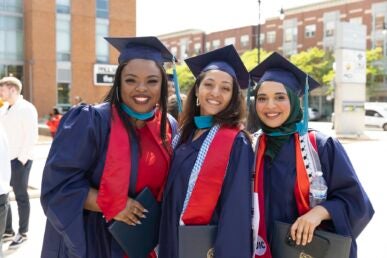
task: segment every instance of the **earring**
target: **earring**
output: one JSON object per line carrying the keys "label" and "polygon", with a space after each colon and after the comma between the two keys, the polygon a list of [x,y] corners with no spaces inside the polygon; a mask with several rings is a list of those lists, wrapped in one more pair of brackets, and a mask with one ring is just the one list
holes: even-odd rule
{"label": "earring", "polygon": [[198,97],[196,100],[196,106],[200,106],[200,103]]}

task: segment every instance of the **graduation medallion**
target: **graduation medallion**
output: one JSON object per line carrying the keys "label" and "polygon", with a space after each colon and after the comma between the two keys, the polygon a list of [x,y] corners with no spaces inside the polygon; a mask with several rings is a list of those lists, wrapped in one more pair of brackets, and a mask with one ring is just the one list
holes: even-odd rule
{"label": "graduation medallion", "polygon": [[299,258],[314,258],[312,256],[306,253],[302,252],[301,251]]}

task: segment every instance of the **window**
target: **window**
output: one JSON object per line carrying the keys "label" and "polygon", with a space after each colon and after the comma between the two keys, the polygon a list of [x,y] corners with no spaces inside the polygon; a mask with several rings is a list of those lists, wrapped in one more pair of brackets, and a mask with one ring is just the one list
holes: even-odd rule
{"label": "window", "polygon": [[226,38],[224,41],[224,45],[235,45],[235,37],[228,37],[230,38]]}
{"label": "window", "polygon": [[69,14],[70,12],[70,0],[56,0],[56,12],[58,13]]}
{"label": "window", "polygon": [[[264,42],[265,38],[265,34],[263,33],[261,33],[260,36],[259,40],[260,38],[260,44],[262,45]],[[256,43],[257,41],[259,39],[256,39]]]}
{"label": "window", "polygon": [[210,51],[211,45],[211,43],[210,42],[206,42],[206,52]]}
{"label": "window", "polygon": [[275,43],[276,39],[276,31],[270,31],[268,32],[267,33],[267,43],[270,44]]}
{"label": "window", "polygon": [[315,36],[316,32],[316,25],[314,24],[310,25],[305,26],[305,38],[311,38]]}
{"label": "window", "polygon": [[22,13],[23,11],[23,0],[1,0],[0,3],[0,9],[1,11],[18,13]]}
{"label": "window", "polygon": [[382,31],[384,30],[386,25],[385,24],[385,18],[383,14],[380,14],[375,17],[375,30],[378,31]]}
{"label": "window", "polygon": [[24,59],[24,47],[23,40],[24,42],[23,33],[23,18],[16,16],[0,15],[0,60],[9,60],[16,61]]}
{"label": "window", "polygon": [[285,28],[284,42],[287,43],[294,42],[296,41],[297,29],[295,28],[287,28],[286,30]]}
{"label": "window", "polygon": [[109,0],[96,0],[96,17],[101,18],[109,18]]}
{"label": "window", "polygon": [[325,37],[332,37],[334,36],[335,26],[335,21],[329,21],[325,23]]}
{"label": "window", "polygon": [[177,53],[177,47],[172,47],[171,49],[171,53],[176,57]]}
{"label": "window", "polygon": [[216,49],[219,48],[220,44],[220,40],[213,40],[212,43],[212,49]]}
{"label": "window", "polygon": [[58,84],[57,82],[57,93],[58,105],[61,106],[70,106],[70,84],[68,83],[63,83],[59,82]]}
{"label": "window", "polygon": [[240,39],[241,46],[244,47],[248,47],[249,43],[249,35],[242,35]]}
{"label": "window", "polygon": [[108,36],[109,28],[109,21],[106,19],[98,19],[97,17],[96,24],[96,59],[97,63],[108,63],[109,61],[109,47],[108,42],[103,38],[107,36]]}
{"label": "window", "polygon": [[0,77],[9,76],[13,76],[18,78],[22,80],[23,76],[23,65],[7,65],[3,64],[2,66],[0,63]]}
{"label": "window", "polygon": [[70,61],[71,45],[71,31],[70,16],[66,15],[59,15],[61,14],[57,15],[56,24],[56,45],[57,61]]}
{"label": "window", "polygon": [[383,117],[381,114],[374,110],[366,110],[365,113],[366,116],[377,117]]}
{"label": "window", "polygon": [[195,43],[194,46],[194,54],[196,55],[201,54],[201,43]]}

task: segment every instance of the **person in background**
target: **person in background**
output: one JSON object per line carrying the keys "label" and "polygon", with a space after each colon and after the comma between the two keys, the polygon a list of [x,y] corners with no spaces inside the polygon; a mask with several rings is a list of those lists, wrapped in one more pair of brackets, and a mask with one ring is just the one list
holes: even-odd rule
{"label": "person in background", "polygon": [[58,108],[54,107],[53,109],[53,113],[50,113],[48,121],[47,120],[46,124],[49,128],[52,138],[54,138],[59,125],[60,121],[62,117],[62,115],[59,111]]}
{"label": "person in background", "polygon": [[168,79],[168,97],[169,97],[175,94],[175,91],[174,78],[173,74],[168,73],[167,75]]}
{"label": "person in background", "polygon": [[[357,257],[357,250],[356,239],[371,219],[374,211],[369,199],[363,188],[343,147],[337,139],[314,130],[308,130],[308,114],[302,110],[308,110],[307,100],[308,91],[320,86],[316,81],[279,54],[275,52],[250,72],[251,77],[258,83],[254,90],[255,106],[262,131],[258,131],[254,136],[256,154],[254,188],[254,206],[260,209],[254,211],[255,218],[259,217],[259,226],[255,225],[257,246],[254,257],[271,257],[272,238],[275,221],[285,222],[291,224],[290,235],[297,245],[305,245],[312,241],[314,232],[317,227],[345,236],[353,237],[350,253],[351,258]],[[326,190],[319,197],[314,195],[314,187],[316,183],[320,183],[321,190]],[[304,96],[302,108],[299,97]]]}
{"label": "person in background", "polygon": [[93,258],[124,258],[124,251],[107,229],[113,220],[122,222],[134,226],[141,223],[140,219],[145,217],[146,211],[142,205],[133,198],[145,188],[149,188],[156,199],[160,200],[167,176],[172,152],[171,146],[172,130],[178,126],[172,117],[167,115],[167,98],[168,90],[167,79],[163,64],[172,60],[172,55],[156,37],[133,37],[129,38],[106,38],[120,53],[114,83],[104,102],[99,105],[82,105],[67,112],[63,117],[51,147],[43,173],[41,196],[41,203],[47,219],[41,258],[68,258],[72,257]]}
{"label": "person in background", "polygon": [[252,253],[251,224],[251,173],[253,158],[253,153],[248,135],[240,129],[241,122],[245,114],[245,105],[240,88],[247,88],[249,76],[247,71],[234,47],[232,45],[185,60],[188,66],[196,78],[196,82],[189,92],[180,122],[181,130],[176,139],[176,146],[164,194],[160,232],[159,258],[179,258],[179,225],[218,225],[214,246],[215,257],[220,258],[251,257]]}
{"label": "person in background", "polygon": [[4,258],[2,248],[3,241],[2,238],[5,231],[6,225],[7,214],[9,207],[9,193],[11,189],[10,185],[11,171],[11,166],[9,156],[8,143],[3,126],[0,123],[0,240],[0,258]]}
{"label": "person in background", "polygon": [[0,95],[4,101],[6,101],[8,105],[5,111],[1,116],[0,120],[5,129],[8,138],[12,172],[11,177],[11,183],[16,199],[19,215],[19,228],[16,236],[12,226],[12,211],[8,208],[7,223],[5,232],[3,235],[3,241],[13,240],[9,246],[11,249],[19,247],[27,238],[27,234],[29,226],[30,204],[28,190],[28,181],[32,164],[32,156],[33,148],[38,138],[38,118],[37,111],[33,104],[24,99],[21,94],[22,88],[22,84],[19,79],[11,76],[0,79]]}
{"label": "person in background", "polygon": [[[168,104],[167,109],[169,114],[173,116],[177,121],[178,119],[179,114],[178,107],[177,98],[176,94],[172,94],[172,95],[168,97]],[[183,107],[184,105],[185,101],[187,97],[185,94],[180,94],[180,95],[182,102]]]}
{"label": "person in background", "polygon": [[83,101],[82,97],[78,96],[75,96],[74,99],[74,103],[73,107],[76,107],[80,105],[84,105],[87,103]]}

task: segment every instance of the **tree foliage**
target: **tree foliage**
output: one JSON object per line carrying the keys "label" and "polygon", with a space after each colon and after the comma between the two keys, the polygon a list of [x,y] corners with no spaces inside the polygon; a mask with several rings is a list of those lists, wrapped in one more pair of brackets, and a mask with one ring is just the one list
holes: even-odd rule
{"label": "tree foliage", "polygon": [[291,56],[290,61],[323,85],[329,85],[332,80],[334,76],[333,68],[334,58],[331,52],[325,51],[316,47],[315,47],[305,51],[301,52]]}

